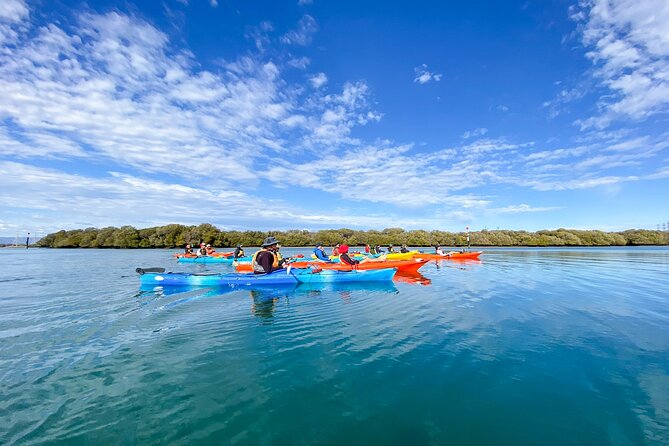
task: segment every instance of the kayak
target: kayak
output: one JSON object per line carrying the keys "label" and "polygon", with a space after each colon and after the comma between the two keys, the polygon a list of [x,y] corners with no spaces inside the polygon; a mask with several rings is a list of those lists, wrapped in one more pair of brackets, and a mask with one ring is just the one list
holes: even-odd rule
{"label": "kayak", "polygon": [[[318,267],[323,269],[332,270],[349,271],[353,269],[362,270],[372,270],[390,268],[397,268],[398,271],[416,271],[431,259],[427,259],[415,258],[410,260],[390,261],[370,261],[353,266],[342,263],[332,263],[317,261],[297,261],[290,264],[292,268],[307,268],[311,266]],[[237,272],[251,272],[252,268],[250,263],[238,263],[235,267]]]}
{"label": "kayak", "polygon": [[429,259],[443,260],[447,260],[452,259],[452,260],[461,259],[477,259],[483,253],[480,251],[476,252],[457,252],[449,254],[442,255],[436,254],[431,254],[421,253],[416,255],[416,257],[424,258]]}
{"label": "kayak", "polygon": [[[228,257],[232,256],[235,252],[215,252],[213,253],[208,255],[208,256],[213,257]],[[177,258],[197,258],[200,257],[196,254],[174,253],[174,257]]]}
{"label": "kayak", "polygon": [[290,274],[295,276],[298,282],[303,283],[338,283],[361,282],[391,281],[397,270],[396,268],[386,268],[388,269],[366,270],[350,270],[346,271],[319,269],[305,269],[291,270]]}
{"label": "kayak", "polygon": [[[210,264],[216,263],[219,264],[232,264],[234,260],[232,257],[210,256],[204,256],[200,257],[179,257],[177,260],[178,263],[187,263]],[[247,256],[249,257],[241,257],[236,261],[251,261],[253,257]]]}
{"label": "kayak", "polygon": [[[389,253],[385,254],[385,255],[387,260],[407,260],[411,259],[415,257],[420,257],[421,252],[417,251],[410,251],[405,253],[397,252]],[[371,257],[378,257],[384,254],[378,254]]]}
{"label": "kayak", "polygon": [[311,269],[302,269],[278,270],[269,274],[253,274],[231,273],[224,274],[214,273],[195,273],[165,272],[165,268],[137,268],[136,272],[140,274],[140,285],[169,286],[242,286],[265,285],[294,285],[298,283],[336,283],[378,281],[390,281],[396,272],[395,268],[377,270],[361,271],[354,270],[346,271]]}

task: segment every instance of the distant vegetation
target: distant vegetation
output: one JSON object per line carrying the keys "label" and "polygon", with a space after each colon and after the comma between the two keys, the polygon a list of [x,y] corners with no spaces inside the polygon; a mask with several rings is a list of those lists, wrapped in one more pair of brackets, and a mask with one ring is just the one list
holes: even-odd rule
{"label": "distant vegetation", "polygon": [[[465,232],[426,231],[422,230],[406,231],[400,228],[390,228],[382,230],[359,231],[348,229],[336,229],[315,231],[297,230],[264,232],[258,231],[222,231],[210,224],[201,224],[197,226],[172,225],[140,229],[129,226],[85,229],[81,230],[61,231],[47,235],[38,242],[38,246],[56,248],[168,248],[183,247],[186,243],[197,244],[205,242],[217,247],[233,247],[240,243],[246,246],[259,246],[267,235],[272,235],[279,239],[284,246],[312,246],[318,242],[331,246],[338,243],[346,243],[353,246],[366,244],[387,246],[406,244],[410,246],[465,246],[467,242]],[[611,232],[558,229],[533,232],[504,230],[483,230],[470,233],[471,245],[478,246],[614,246],[637,245],[669,245],[669,232],[636,229],[619,232]]]}

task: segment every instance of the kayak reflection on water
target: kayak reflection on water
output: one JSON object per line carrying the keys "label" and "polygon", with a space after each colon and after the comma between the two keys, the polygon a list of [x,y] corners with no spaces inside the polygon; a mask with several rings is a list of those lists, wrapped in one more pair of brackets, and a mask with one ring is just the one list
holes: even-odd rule
{"label": "kayak reflection on water", "polygon": [[142,285],[136,297],[149,296],[165,299],[172,299],[168,302],[162,302],[161,307],[169,308],[206,298],[218,297],[238,291],[248,291],[251,298],[251,313],[255,316],[267,321],[271,321],[279,301],[283,299],[287,300],[292,297],[328,298],[330,294],[337,293],[342,300],[349,301],[358,296],[364,296],[371,292],[395,294],[399,292],[392,282],[353,282],[349,283],[331,283],[303,284],[287,286],[245,286],[241,285],[216,287],[180,286],[171,286],[165,287],[149,285]]}

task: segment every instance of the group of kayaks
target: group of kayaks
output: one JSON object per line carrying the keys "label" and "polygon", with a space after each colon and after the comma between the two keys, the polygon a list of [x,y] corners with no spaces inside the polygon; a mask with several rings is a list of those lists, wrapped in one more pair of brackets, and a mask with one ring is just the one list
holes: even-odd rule
{"label": "group of kayaks", "polygon": [[[211,273],[166,272],[165,268],[136,268],[142,285],[163,286],[201,286],[206,287],[235,286],[246,287],[256,285],[295,285],[301,283],[340,283],[389,281],[396,277],[415,273],[430,260],[477,260],[483,252],[452,252],[447,255],[422,253],[418,251],[411,251],[406,253],[390,253],[377,261],[372,258],[356,265],[341,263],[337,257],[331,257],[330,263],[314,259],[308,260],[297,260],[290,263],[289,267],[267,274],[252,274],[251,257],[244,257],[233,259],[231,253],[198,257],[178,255],[178,263],[214,263],[233,264],[237,273]],[[365,260],[368,256],[358,253],[354,257]]]}

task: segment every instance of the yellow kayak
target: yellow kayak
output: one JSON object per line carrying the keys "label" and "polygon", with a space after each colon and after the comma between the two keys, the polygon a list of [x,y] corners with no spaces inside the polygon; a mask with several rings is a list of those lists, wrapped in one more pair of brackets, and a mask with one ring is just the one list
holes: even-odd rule
{"label": "yellow kayak", "polygon": [[408,260],[414,258],[414,256],[418,257],[417,254],[421,254],[416,250],[414,251],[410,251],[406,253],[390,253],[386,255],[387,260]]}

